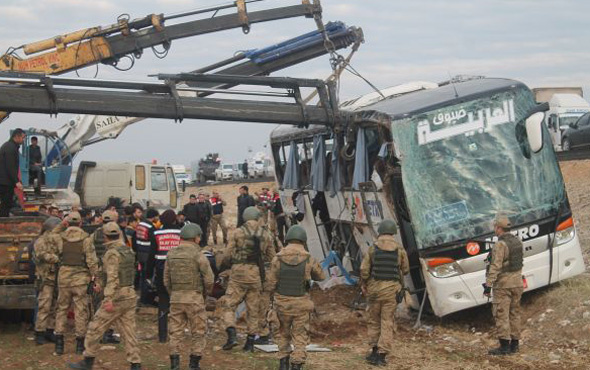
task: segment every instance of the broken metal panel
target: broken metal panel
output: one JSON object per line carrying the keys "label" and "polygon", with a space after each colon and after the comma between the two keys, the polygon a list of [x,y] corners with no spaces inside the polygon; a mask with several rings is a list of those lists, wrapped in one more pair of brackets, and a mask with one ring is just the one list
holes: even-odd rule
{"label": "broken metal panel", "polygon": [[366,137],[365,128],[360,128],[358,129],[355,153],[355,159],[352,185],[353,189],[358,190],[360,189],[359,185],[370,180],[370,170],[367,146],[366,143]]}

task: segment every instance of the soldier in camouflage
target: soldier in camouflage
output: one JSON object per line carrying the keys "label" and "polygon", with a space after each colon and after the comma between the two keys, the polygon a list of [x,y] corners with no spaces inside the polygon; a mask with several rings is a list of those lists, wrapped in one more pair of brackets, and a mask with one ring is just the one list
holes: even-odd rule
{"label": "soldier in camouflage", "polygon": [[382,221],[378,228],[379,235],[375,245],[370,247],[361,264],[361,286],[368,303],[368,338],[372,351],[366,358],[367,362],[372,365],[383,366],[387,364],[386,357],[393,349],[393,336],[395,329],[394,315],[397,305],[396,297],[403,287],[403,276],[409,273],[409,262],[405,250],[395,241],[394,236],[398,232],[394,220],[387,219]]}
{"label": "soldier in camouflage", "polygon": [[[76,354],[82,354],[84,347],[84,338],[86,334],[89,317],[89,304],[87,288],[91,280],[95,280],[99,273],[99,264],[92,241],[88,234],[81,229],[82,220],[80,214],[73,211],[64,222],[54,229],[53,233],[59,235],[54,239],[60,256],[60,266],[58,278],[58,285],[59,293],[57,302],[56,323],[56,354],[60,355],[64,354],[64,336],[67,320],[67,312],[72,302],[74,306],[76,343]],[[95,290],[100,292],[100,284],[95,284]],[[63,231],[67,222],[68,227]]]}
{"label": "soldier in camouflage", "polygon": [[200,370],[199,364],[206,344],[206,329],[207,317],[204,298],[213,286],[214,276],[207,258],[201,253],[199,244],[202,234],[200,226],[196,224],[187,224],[181,229],[180,236],[181,240],[179,245],[168,252],[165,264],[163,282],[170,295],[169,336],[171,370],[180,370],[180,350],[185,328],[189,328],[192,340],[189,370]]}
{"label": "soldier in camouflage", "polygon": [[493,294],[493,313],[496,323],[497,335],[500,343],[499,347],[489,351],[489,355],[505,355],[519,352],[519,342],[521,331],[521,313],[520,302],[523,291],[522,271],[523,261],[523,244],[519,238],[510,233],[511,223],[507,216],[499,214],[495,221],[495,230],[498,240],[492,250],[491,262],[484,286],[484,295],[489,296]]}
{"label": "soldier in camouflage", "polygon": [[247,351],[253,351],[255,336],[258,330],[259,322],[259,304],[263,281],[261,273],[264,273],[264,260],[271,261],[275,254],[269,235],[259,225],[260,212],[254,207],[247,207],[243,214],[244,224],[234,232],[231,237],[223,261],[231,260],[231,274],[226,293],[223,299],[223,320],[228,338],[223,347],[224,350],[230,350],[238,344],[235,323],[235,311],[240,302],[245,301],[247,312],[247,339],[243,349]]}
{"label": "soldier in camouflage", "polygon": [[124,340],[127,358],[132,370],[142,369],[136,332],[135,310],[137,297],[133,285],[135,270],[135,253],[123,243],[120,237],[120,227],[114,222],[110,222],[104,226],[104,230],[106,252],[103,258],[106,282],[104,290],[104,300],[89,326],[85,342],[84,359],[77,363],[69,363],[70,367],[76,369],[92,369],[95,357],[98,352],[100,346],[99,342],[105,330],[114,325],[118,327]]}
{"label": "soldier in camouflage", "polygon": [[36,275],[38,283],[38,311],[35,326],[35,339],[37,344],[41,345],[50,342],[55,342],[54,328],[55,326],[56,292],[56,285],[59,256],[58,243],[50,239],[58,237],[50,232],[58,226],[61,220],[55,217],[51,217],[44,221],[41,236],[34,242],[34,261],[36,268]]}
{"label": "soldier in camouflage", "polygon": [[[279,347],[280,370],[297,370],[301,369],[306,360],[306,347],[309,343],[310,315],[314,308],[314,304],[309,295],[310,280],[320,281],[325,279],[325,275],[319,264],[306,249],[307,236],[305,231],[301,226],[295,225],[290,228],[286,236],[287,246],[278,253],[272,262],[266,288],[273,294],[280,325],[280,330],[277,339]],[[295,348],[292,352],[291,345]]]}

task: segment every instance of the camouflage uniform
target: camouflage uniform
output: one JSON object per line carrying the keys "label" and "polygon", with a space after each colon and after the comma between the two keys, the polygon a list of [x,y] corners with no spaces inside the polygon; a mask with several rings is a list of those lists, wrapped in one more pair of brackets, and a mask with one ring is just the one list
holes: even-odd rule
{"label": "camouflage uniform", "polygon": [[224,299],[224,303],[223,322],[226,329],[235,327],[235,312],[238,305],[245,300],[247,311],[247,333],[254,336],[258,330],[259,324],[259,311],[260,297],[262,286],[259,268],[256,262],[247,261],[248,258],[245,247],[248,234],[253,235],[257,235],[260,239],[260,247],[263,260],[267,261],[271,261],[275,255],[269,235],[259,227],[258,221],[254,220],[250,220],[234,232],[230,238],[225,257],[227,259],[231,257],[231,261],[232,265],[230,278]]}
{"label": "camouflage uniform", "polygon": [[[278,253],[272,262],[266,285],[269,292],[274,293],[274,300],[280,324],[280,330],[277,339],[279,347],[279,357],[284,358],[290,356],[291,365],[300,365],[306,362],[306,347],[309,343],[310,315],[315,306],[308,293],[308,283],[311,279],[318,281],[325,279],[325,275],[319,264],[305,249],[303,244],[293,242],[289,244]],[[294,267],[305,263],[302,285],[297,287],[299,291],[294,293],[288,290],[289,286],[282,275],[283,266]],[[291,354],[291,345],[295,347]]]}
{"label": "camouflage uniform", "polygon": [[59,258],[57,235],[50,232],[46,232],[34,242],[34,248],[36,271],[37,278],[39,281],[38,308],[37,319],[35,325],[35,331],[39,332],[55,328],[56,301],[55,297],[56,289],[56,282]]}
{"label": "camouflage uniform", "polygon": [[[262,338],[255,343],[257,344],[268,344],[268,337],[272,334],[268,314],[271,303],[271,293],[264,285],[261,293],[259,303],[259,312],[258,314],[259,318],[258,335]],[[261,226],[268,236],[272,243],[271,247],[275,252],[279,252],[282,248],[282,246],[276,237],[271,232],[267,226]],[[265,268],[266,276],[268,276],[270,272],[270,262],[273,260],[265,260],[268,264],[268,268]]]}
{"label": "camouflage uniform", "polygon": [[[106,282],[103,302],[90,324],[85,342],[84,356],[94,358],[98,352],[103,333],[115,324],[124,339],[127,361],[133,364],[141,363],[136,332],[135,314],[137,297],[133,285],[135,270],[135,253],[123,243],[121,239],[105,242],[106,251],[103,258]],[[104,307],[107,302],[113,302],[114,312],[107,312]],[[113,227],[119,227],[115,224],[111,223]]]}
{"label": "camouflage uniform", "polygon": [[[505,233],[493,247],[491,263],[486,282],[487,285],[493,288],[493,313],[496,323],[497,335],[500,340],[519,340],[521,332],[521,313],[520,302],[523,291],[522,270],[522,242],[516,237],[509,233]],[[508,245],[513,243],[515,250],[513,257],[520,259],[518,269],[510,269],[510,254],[512,250]]]}
{"label": "camouflage uniform", "polygon": [[93,277],[99,276],[99,264],[92,241],[87,233],[77,226],[71,226],[61,233],[62,227],[58,226],[53,233],[59,232],[59,236],[56,240],[61,258],[61,266],[59,270],[58,283],[59,294],[57,303],[56,324],[56,335],[61,335],[65,332],[67,320],[67,312],[72,302],[74,303],[75,325],[76,338],[83,338],[86,333],[89,316],[87,287]]}
{"label": "camouflage uniform", "polygon": [[210,292],[214,281],[214,276],[207,258],[201,253],[199,245],[190,241],[182,240],[179,246],[169,251],[164,270],[164,285],[170,293],[169,336],[170,355],[179,355],[184,331],[187,325],[191,332],[192,340],[191,355],[201,356],[206,344],[206,328],[207,318],[203,292]]}
{"label": "camouflage uniform", "polygon": [[[405,250],[394,239],[393,235],[385,234],[379,236],[374,247],[370,247],[368,253],[364,257],[361,266],[361,278],[367,289],[368,311],[368,335],[369,345],[378,353],[386,355],[393,350],[393,334],[395,330],[394,314],[397,306],[396,295],[402,288],[400,281],[405,274],[409,273],[409,262]],[[375,254],[384,252],[384,256],[393,256],[392,252],[397,252],[397,256],[392,258],[389,263],[384,263],[385,277],[376,275],[377,272]],[[393,272],[397,277],[386,275]],[[397,272],[394,272],[395,266],[397,260]]]}

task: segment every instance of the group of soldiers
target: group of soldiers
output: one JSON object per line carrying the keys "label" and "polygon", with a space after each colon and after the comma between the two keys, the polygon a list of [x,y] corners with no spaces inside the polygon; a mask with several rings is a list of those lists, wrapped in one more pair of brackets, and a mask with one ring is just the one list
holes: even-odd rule
{"label": "group of soldiers", "polygon": [[[159,333],[160,340],[169,343],[171,370],[180,369],[181,342],[187,328],[191,337],[189,369],[200,369],[200,363],[206,343],[207,316],[205,310],[205,299],[212,291],[215,269],[230,266],[229,280],[225,294],[217,303],[222,311],[221,322],[228,336],[222,350],[230,350],[238,345],[236,325],[236,308],[244,301],[246,308],[246,340],[242,350],[253,351],[255,344],[267,344],[271,335],[270,318],[265,315],[272,302],[279,324],[275,339],[279,348],[279,370],[300,370],[306,361],[306,347],[309,342],[310,315],[315,307],[309,293],[311,282],[325,280],[324,271],[308,251],[306,230],[297,225],[290,227],[285,237],[286,245],[277,251],[273,243],[273,236],[263,224],[259,207],[249,206],[242,214],[244,223],[231,234],[220,263],[211,263],[200,246],[203,231],[199,225],[190,223],[168,236],[162,248],[152,251],[157,257],[157,283],[167,295],[166,333]],[[116,212],[108,211],[103,214],[104,224],[94,232],[101,234],[102,243],[96,243],[97,235],[89,235],[81,228],[82,218],[74,211],[63,221],[53,217],[45,221],[42,234],[34,244],[34,256],[40,280],[36,328],[36,342],[54,341],[56,354],[63,355],[68,310],[72,304],[75,316],[76,353],[84,356],[83,360],[68,365],[76,369],[92,369],[101,339],[105,342],[116,327],[124,341],[128,361],[132,369],[141,369],[135,322],[137,299],[134,284],[135,274],[142,261],[123,241],[121,229],[116,222]],[[361,287],[368,301],[368,343],[372,352],[365,358],[370,365],[385,366],[387,355],[393,351],[394,315],[402,291],[402,280],[409,271],[408,257],[403,247],[395,241],[396,225],[393,220],[384,220],[379,226],[377,240],[364,257],[361,266]],[[497,217],[494,228],[499,239],[491,254],[491,263],[483,293],[489,295],[493,288],[493,305],[501,347],[489,351],[495,356],[518,352],[520,331],[520,297],[522,293],[522,243],[509,232],[510,223],[506,217]],[[88,311],[90,289],[101,297],[98,308],[91,318]],[[169,225],[164,212],[162,222],[164,231]],[[154,213],[148,210],[146,219],[154,221]],[[57,289],[57,300],[52,299]],[[56,319],[52,323],[52,311]]]}

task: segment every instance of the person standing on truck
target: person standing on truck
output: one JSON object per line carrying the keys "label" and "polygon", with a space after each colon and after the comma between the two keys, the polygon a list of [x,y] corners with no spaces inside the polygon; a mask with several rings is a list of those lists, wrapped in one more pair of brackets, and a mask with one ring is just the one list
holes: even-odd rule
{"label": "person standing on truck", "polygon": [[495,232],[498,239],[491,252],[491,261],[484,286],[484,295],[488,297],[493,296],[493,315],[495,319],[497,334],[500,346],[489,351],[489,355],[505,355],[517,353],[519,349],[519,342],[521,331],[521,314],[520,301],[524,289],[522,276],[523,258],[523,245],[521,240],[510,232],[511,223],[507,216],[499,214],[494,222]]}
{"label": "person standing on truck", "polygon": [[213,236],[213,240],[214,244],[217,244],[217,230],[218,226],[221,228],[223,237],[223,244],[226,246],[228,241],[227,236],[227,227],[226,220],[224,214],[224,206],[226,206],[226,201],[222,200],[219,194],[216,190],[212,191],[213,196],[210,201],[212,208],[211,231]]}
{"label": "person standing on truck", "polygon": [[248,194],[249,190],[248,186],[244,185],[239,188],[239,194],[240,194],[237,198],[237,228],[241,227],[244,223],[243,214],[246,208],[251,207],[256,205],[254,198]]}
{"label": "person standing on truck", "polygon": [[[278,253],[272,261],[266,289],[273,294],[280,325],[280,330],[277,339],[279,348],[280,370],[286,370],[290,369],[297,370],[301,369],[306,360],[306,347],[309,343],[310,315],[314,308],[309,292],[312,280],[320,281],[325,279],[325,275],[320,265],[310,254],[306,249],[307,236],[305,229],[300,226],[296,225],[289,229],[286,236],[287,246]],[[293,344],[294,350],[290,349]]]}
{"label": "person standing on truck", "polygon": [[369,344],[372,348],[372,352],[365,358],[369,364],[377,366],[387,366],[386,357],[393,349],[393,337],[395,329],[394,316],[397,305],[403,297],[403,276],[409,273],[409,262],[406,251],[395,241],[394,236],[397,232],[396,223],[390,219],[385,219],[379,224],[378,231],[379,235],[374,245],[370,247],[361,264],[361,289],[367,298],[368,306],[368,338]]}
{"label": "person standing on truck", "polygon": [[29,172],[29,185],[33,187],[35,183],[34,181],[36,178],[37,182],[37,186],[35,186],[35,194],[41,194],[41,187],[44,181],[44,176],[42,162],[42,158],[41,149],[38,145],[38,138],[34,136],[31,139],[31,143],[28,148]]}
{"label": "person standing on truck", "polygon": [[154,234],[156,241],[156,247],[150,254],[148,262],[148,272],[155,271],[155,282],[158,298],[158,337],[160,343],[166,343],[168,334],[168,315],[170,307],[170,297],[164,285],[164,268],[168,252],[177,247],[180,243],[180,231],[177,227],[176,222],[176,215],[174,211],[170,209],[162,213],[160,220],[163,225],[161,229],[155,231]]}
{"label": "person standing on truck", "polygon": [[63,355],[64,351],[64,334],[66,330],[68,310],[73,301],[75,318],[76,348],[76,354],[82,354],[84,347],[84,338],[86,334],[89,317],[89,304],[87,291],[90,282],[94,281],[94,291],[98,293],[101,288],[97,278],[99,274],[99,263],[92,240],[81,228],[82,221],[79,212],[72,212],[54,231],[59,237],[55,238],[60,252],[60,265],[58,277],[58,287],[59,291],[57,303],[56,324],[56,354]]}
{"label": "person standing on truck", "polygon": [[22,129],[18,128],[12,132],[11,138],[0,147],[0,217],[9,217],[10,211],[13,207],[14,201],[15,188],[22,190],[23,186],[19,178],[19,149],[25,140],[26,134]]}
{"label": "person standing on truck", "polygon": [[232,234],[221,265],[227,264],[228,259],[231,263],[231,273],[223,304],[223,322],[228,336],[227,341],[223,346],[223,350],[230,350],[238,344],[235,323],[236,319],[235,311],[240,302],[245,301],[247,313],[247,338],[243,351],[253,351],[255,338],[258,331],[259,321],[259,307],[261,292],[265,278],[264,261],[270,262],[275,255],[269,235],[259,224],[260,213],[256,207],[252,206],[245,210],[243,216],[245,223]]}
{"label": "person standing on truck", "polygon": [[164,273],[164,284],[170,295],[170,324],[169,328],[170,340],[170,352],[171,370],[180,370],[180,350],[184,336],[184,330],[188,327],[191,339],[189,370],[200,370],[199,364],[206,344],[207,318],[204,298],[211,292],[214,281],[214,276],[208,260],[200,251],[199,245],[202,231],[197,224],[188,224],[181,229],[180,234],[181,240],[178,247],[169,251],[165,264]]}
{"label": "person standing on truck", "polygon": [[51,232],[62,222],[59,218],[51,217],[43,222],[41,235],[34,243],[34,261],[36,268],[36,272],[38,295],[37,299],[38,303],[38,309],[37,318],[35,324],[35,338],[36,344],[40,345],[50,342],[55,342],[54,328],[55,328],[56,301],[55,297],[57,280],[57,274],[59,258],[58,242],[51,239],[59,237]]}
{"label": "person standing on truck", "polygon": [[114,222],[110,222],[104,226],[105,245],[107,250],[104,256],[104,267],[106,282],[104,290],[104,300],[98,311],[89,324],[87,336],[84,345],[85,349],[83,353],[84,359],[77,363],[70,363],[68,367],[76,369],[92,369],[95,358],[100,348],[100,340],[105,330],[114,325],[118,327],[122,334],[124,340],[127,360],[131,365],[132,370],[141,370],[141,362],[138,341],[136,335],[136,296],[133,285],[135,258],[133,251],[122,242],[118,225]]}
{"label": "person standing on truck", "polygon": [[137,256],[138,268],[140,272],[139,284],[140,286],[140,303],[146,305],[154,305],[154,299],[152,279],[153,277],[148,270],[148,262],[151,251],[156,249],[156,241],[154,233],[156,230],[154,223],[158,220],[159,214],[157,210],[150,207],[147,211],[145,220],[140,221],[136,229],[135,243]]}

